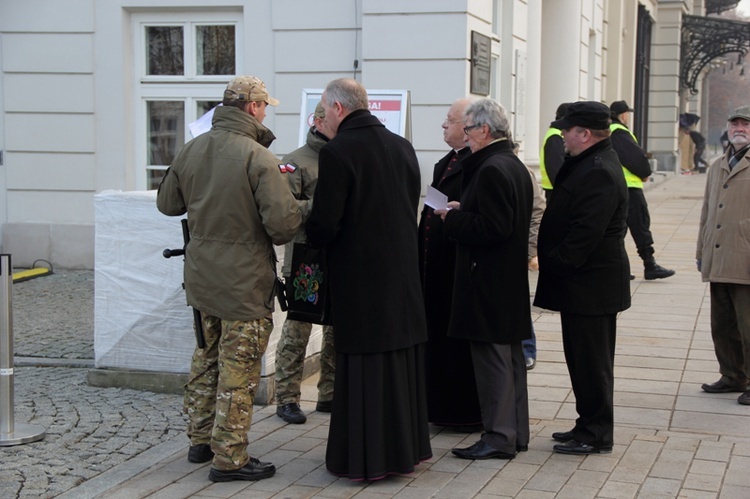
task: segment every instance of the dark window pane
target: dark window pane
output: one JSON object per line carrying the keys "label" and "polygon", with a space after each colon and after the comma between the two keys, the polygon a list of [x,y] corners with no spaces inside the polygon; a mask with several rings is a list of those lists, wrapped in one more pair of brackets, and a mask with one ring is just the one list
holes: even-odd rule
{"label": "dark window pane", "polygon": [[160,183],[166,172],[166,170],[153,170],[149,169],[147,172],[147,189],[152,190],[157,189]]}
{"label": "dark window pane", "polygon": [[185,143],[184,132],[184,101],[148,101],[147,110],[149,127],[148,132],[148,165],[170,165],[177,151]]}
{"label": "dark window pane", "polygon": [[223,101],[197,101],[197,112],[196,116],[199,118],[212,109],[221,103]]}
{"label": "dark window pane", "polygon": [[171,27],[167,26],[161,27],[154,26],[146,28],[147,44],[147,48],[148,52],[147,57],[147,75],[184,75],[184,64],[183,55],[184,39],[182,27]]}
{"label": "dark window pane", "polygon": [[196,31],[196,67],[197,75],[235,75],[235,26],[197,26]]}

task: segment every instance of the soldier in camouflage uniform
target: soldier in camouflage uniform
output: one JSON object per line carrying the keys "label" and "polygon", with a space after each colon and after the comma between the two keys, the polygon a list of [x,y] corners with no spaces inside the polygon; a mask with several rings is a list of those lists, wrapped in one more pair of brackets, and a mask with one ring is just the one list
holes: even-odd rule
{"label": "soldier in camouflage uniform", "polygon": [[185,391],[185,408],[188,415],[189,461],[199,463],[214,460],[208,478],[213,481],[256,480],[273,476],[275,466],[247,455],[247,434],[252,420],[253,398],[260,379],[261,362],[273,325],[274,293],[276,256],[272,245],[287,243],[299,229],[302,219],[302,210],[310,207],[294,199],[279,168],[277,159],[267,148],[274,139],[273,133],[262,125],[267,105],[278,105],[278,101],[269,95],[262,81],[252,76],[241,76],[230,81],[224,93],[223,106],[215,109],[210,131],[191,140],[179,151],[160,184],[157,196],[157,208],[164,214],[174,216],[186,215],[191,238],[186,248],[184,278],[188,304],[201,312],[206,346],[195,350]]}
{"label": "soldier in camouflage uniform", "polygon": [[[276,388],[277,415],[288,423],[301,424],[306,422],[306,416],[299,406],[301,392],[300,388],[306,350],[313,324],[287,319],[284,324],[280,339],[277,345],[275,382]],[[318,103],[313,116],[313,125],[308,132],[305,145],[286,155],[282,160],[282,170],[286,171],[292,193],[296,199],[311,200],[314,193],[318,175],[318,155],[321,148],[329,139],[330,133],[326,133],[323,122],[325,115],[322,105]],[[330,412],[333,395],[335,360],[335,352],[333,346],[333,332],[331,326],[324,326],[320,362],[320,376],[318,384],[318,402],[315,410],[322,412]],[[306,242],[304,230],[300,230],[291,242],[286,245],[282,273],[286,279],[290,279],[293,242]]]}

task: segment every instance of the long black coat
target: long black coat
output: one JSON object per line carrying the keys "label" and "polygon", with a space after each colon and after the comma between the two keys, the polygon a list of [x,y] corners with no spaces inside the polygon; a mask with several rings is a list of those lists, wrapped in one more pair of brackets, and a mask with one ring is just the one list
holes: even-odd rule
{"label": "long black coat", "polygon": [[630,305],[629,262],[623,241],[627,230],[626,224],[628,193],[619,159],[612,147],[609,139],[605,139],[576,156],[566,159],[557,177],[554,190],[541,222],[538,243],[538,254],[540,270],[534,304],[546,309],[581,315],[608,315],[627,309]]}
{"label": "long black coat", "polygon": [[445,221],[445,233],[457,242],[455,280],[449,336],[477,341],[505,344],[518,342],[531,337],[531,328],[528,271],[528,239],[533,197],[532,180],[526,167],[513,152],[509,141],[503,140],[484,147],[463,161],[463,191],[460,209],[448,211]]}
{"label": "long black coat", "polygon": [[[420,217],[419,230],[419,253],[420,277],[422,282],[429,335],[432,339],[434,330],[440,336],[445,336],[450,318],[454,277],[456,246],[454,241],[449,241],[444,232],[444,223],[431,207],[425,206]],[[462,186],[462,171],[461,160],[470,155],[472,151],[467,147],[457,152],[452,151],[442,158],[435,166],[431,185],[447,196],[449,201],[460,201]]]}
{"label": "long black coat", "polygon": [[[427,391],[428,419],[435,424],[448,425],[476,425],[482,421],[469,342],[447,336],[451,312],[455,269],[456,243],[448,239],[444,233],[444,223],[431,207],[425,206],[420,219],[419,230],[419,261],[427,323],[428,339],[425,351],[425,364]],[[457,152],[452,150],[435,164],[431,186],[447,196],[449,201],[460,201],[462,189],[462,160],[471,155],[471,150],[467,147]]]}
{"label": "long black coat", "polygon": [[327,246],[332,299],[335,350],[340,353],[354,354],[384,352],[406,348],[427,341],[427,336],[418,267],[417,236],[417,212],[421,188],[419,165],[413,148],[408,141],[386,129],[378,119],[364,109],[349,114],[341,123],[336,136],[321,149],[319,160],[319,177],[312,210],[306,225],[308,240],[313,246]]}

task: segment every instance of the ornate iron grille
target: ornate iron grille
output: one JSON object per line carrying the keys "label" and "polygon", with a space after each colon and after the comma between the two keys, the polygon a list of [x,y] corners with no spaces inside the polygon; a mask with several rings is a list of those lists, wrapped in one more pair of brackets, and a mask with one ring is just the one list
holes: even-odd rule
{"label": "ornate iron grille", "polygon": [[692,94],[697,94],[696,83],[703,69],[715,59],[730,53],[738,53],[741,60],[750,49],[750,23],[741,21],[685,15],[683,19],[681,32],[682,38],[680,68],[680,81],[682,86],[689,89]]}

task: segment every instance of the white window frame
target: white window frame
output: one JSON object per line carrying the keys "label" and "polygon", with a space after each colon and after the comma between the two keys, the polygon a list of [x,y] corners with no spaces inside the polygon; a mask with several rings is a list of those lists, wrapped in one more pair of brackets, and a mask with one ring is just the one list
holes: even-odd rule
{"label": "white window frame", "polygon": [[[165,169],[169,165],[159,165],[155,167],[148,164],[148,135],[147,109],[149,101],[181,101],[185,103],[184,136],[186,141],[190,141],[191,137],[188,125],[200,117],[197,111],[197,101],[221,101],[224,90],[228,81],[233,75],[196,75],[195,25],[235,25],[235,74],[244,74],[240,65],[244,58],[243,49],[244,45],[243,38],[244,29],[242,11],[237,11],[203,12],[150,12],[134,13],[131,19],[131,34],[133,46],[134,129],[135,161],[134,177],[136,189],[148,189],[148,170]],[[182,26],[184,35],[184,75],[146,75],[147,59],[145,29],[150,26]]]}

